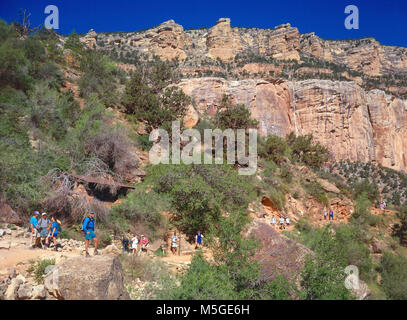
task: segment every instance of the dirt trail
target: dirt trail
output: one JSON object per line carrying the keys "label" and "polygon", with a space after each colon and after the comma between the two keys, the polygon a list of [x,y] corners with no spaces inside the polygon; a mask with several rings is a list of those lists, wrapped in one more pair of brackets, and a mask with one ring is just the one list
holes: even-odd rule
{"label": "dirt trail", "polygon": [[79,252],[57,252],[48,250],[36,249],[30,250],[30,249],[18,247],[19,248],[12,248],[8,250],[0,250],[0,270],[9,268],[10,267],[14,267],[20,264],[26,264],[31,260],[35,260],[39,258],[55,258],[59,257],[63,255],[67,257],[71,257],[76,256],[80,254]]}

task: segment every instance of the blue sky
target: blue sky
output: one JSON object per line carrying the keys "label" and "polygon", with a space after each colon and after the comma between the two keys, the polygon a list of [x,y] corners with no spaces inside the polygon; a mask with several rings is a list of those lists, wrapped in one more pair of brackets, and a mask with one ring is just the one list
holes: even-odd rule
{"label": "blue sky", "polygon": [[[85,33],[92,28],[97,32],[108,31],[134,31],[155,26],[167,20],[172,19],[186,29],[193,27],[209,27],[215,24],[219,17],[230,17],[232,26],[270,28],[289,21],[292,26],[297,27],[301,33],[313,32],[326,39],[340,39],[369,37],[374,37],[383,44],[403,46],[407,47],[407,0],[352,0],[348,1],[338,0],[316,0],[302,1],[298,0],[238,1],[205,0],[171,1],[149,0],[151,1],[123,0],[108,1],[84,0],[80,1],[72,0],[0,0],[0,18],[9,22],[18,19],[18,10],[26,7],[32,14],[32,25],[43,24],[46,17],[44,10],[47,5],[53,4],[59,8],[59,20],[60,28],[58,32],[68,34],[74,29],[79,33]],[[344,26],[345,15],[344,10],[349,3],[359,7],[359,30],[347,30]]]}

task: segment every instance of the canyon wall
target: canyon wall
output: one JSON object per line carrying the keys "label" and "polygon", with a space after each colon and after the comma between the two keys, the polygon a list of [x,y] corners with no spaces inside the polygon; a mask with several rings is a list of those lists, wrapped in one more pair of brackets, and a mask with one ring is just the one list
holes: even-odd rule
{"label": "canyon wall", "polygon": [[407,168],[406,154],[407,148],[407,101],[390,96],[379,90],[374,90],[366,92],[354,82],[347,82],[324,80],[284,81],[255,79],[236,81],[219,78],[208,77],[182,80],[179,85],[192,99],[194,107],[199,115],[213,115],[224,94],[228,95],[235,103],[243,103],[249,107],[253,117],[259,121],[259,134],[265,136],[272,134],[283,136],[293,131],[302,134],[312,133],[314,137],[329,149],[334,160],[373,161],[394,169],[403,170]]}
{"label": "canyon wall", "polygon": [[372,38],[339,41],[325,40],[312,33],[300,34],[298,29],[287,23],[270,29],[232,27],[230,18],[220,18],[213,27],[194,30],[184,30],[182,26],[177,24],[172,20],[167,21],[156,27],[145,31],[112,33],[101,33],[97,34],[92,30],[81,39],[93,48],[115,50],[119,51],[125,55],[134,52],[144,55],[150,58],[154,55],[166,60],[179,59],[219,59],[226,62],[231,60],[239,54],[253,54],[266,57],[271,57],[277,60],[291,60],[300,61],[303,53],[328,62],[345,65],[352,70],[358,71],[370,76],[377,76],[385,74],[407,73],[407,48],[382,45]]}

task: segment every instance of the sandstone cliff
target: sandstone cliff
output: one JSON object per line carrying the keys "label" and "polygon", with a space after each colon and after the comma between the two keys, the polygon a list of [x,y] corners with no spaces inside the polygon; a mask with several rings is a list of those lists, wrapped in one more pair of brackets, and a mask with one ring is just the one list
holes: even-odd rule
{"label": "sandstone cliff", "polygon": [[117,50],[123,55],[128,55],[134,52],[139,55],[144,55],[150,58],[154,55],[167,60],[177,59],[181,60],[188,59],[200,60],[206,57],[230,61],[239,54],[252,54],[273,58],[277,60],[288,60],[301,61],[301,55],[306,54],[325,61],[346,66],[352,70],[361,72],[370,76],[378,76],[384,74],[407,73],[407,49],[399,47],[382,45],[372,38],[341,41],[325,40],[312,33],[300,34],[298,29],[287,23],[270,29],[232,27],[230,19],[221,17],[213,27],[196,30],[184,30],[182,26],[177,24],[172,20],[167,21],[156,27],[145,31],[121,33],[101,33],[96,35],[92,29],[82,40],[90,47],[107,50]]}
{"label": "sandstone cliff", "polygon": [[271,134],[283,136],[292,131],[302,134],[312,133],[322,144],[328,147],[334,160],[348,159],[352,161],[374,161],[395,169],[405,169],[407,165],[406,157],[407,143],[407,101],[396,98],[379,90],[365,91],[354,82],[346,82],[323,80],[313,80],[295,81],[251,80],[232,81],[221,78],[210,78],[185,79],[178,85],[191,97],[197,112],[201,115],[213,115],[223,94],[230,96],[235,103],[241,103],[250,107],[253,117],[259,121],[259,133],[264,136]]}

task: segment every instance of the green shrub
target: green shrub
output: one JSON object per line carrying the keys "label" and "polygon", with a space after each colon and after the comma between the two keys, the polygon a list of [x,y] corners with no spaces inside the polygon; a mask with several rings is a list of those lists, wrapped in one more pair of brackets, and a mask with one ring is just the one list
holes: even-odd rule
{"label": "green shrub", "polygon": [[280,137],[275,135],[271,135],[265,139],[261,139],[259,145],[259,156],[265,159],[270,160],[277,164],[282,164],[285,157],[290,157],[290,150],[288,144],[284,139]]}
{"label": "green shrub", "polygon": [[295,161],[301,162],[311,167],[315,168],[319,168],[328,160],[329,156],[329,150],[318,142],[315,142],[313,136],[310,134],[303,136],[296,136],[293,132],[286,136],[286,140],[291,149],[292,158]]}
{"label": "green shrub", "polygon": [[33,274],[35,279],[37,283],[42,283],[44,279],[45,271],[46,267],[50,265],[55,265],[55,259],[42,259],[44,260],[39,260],[36,262],[31,260],[31,264],[28,270],[28,272]]}
{"label": "green shrub", "polygon": [[381,262],[381,267],[382,285],[385,291],[388,298],[395,300],[407,300],[407,259],[402,256],[392,254],[388,252],[385,252],[382,257]]}
{"label": "green shrub", "polygon": [[279,210],[283,210],[285,205],[286,199],[283,193],[275,188],[274,188],[270,191],[269,196],[269,197],[275,208]]}

